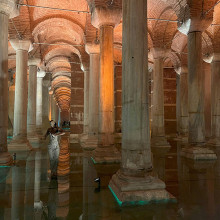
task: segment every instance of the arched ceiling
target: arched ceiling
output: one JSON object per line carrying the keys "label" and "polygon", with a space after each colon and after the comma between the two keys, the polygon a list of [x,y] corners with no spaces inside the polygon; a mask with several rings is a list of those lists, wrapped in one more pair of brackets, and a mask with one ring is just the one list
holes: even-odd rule
{"label": "arched ceiling", "polygon": [[[80,71],[81,62],[84,69],[88,69],[89,63],[89,56],[85,51],[85,44],[99,40],[99,31],[91,23],[91,16],[90,11],[95,7],[109,7],[122,8],[122,0],[24,0],[19,3],[35,7],[20,6],[20,16],[9,20],[9,39],[17,38],[24,39],[30,39],[33,44],[33,49],[30,53],[30,57],[36,57],[42,60],[41,64],[44,69],[51,74],[52,86],[56,99],[61,110],[68,110],[70,103],[71,76],[74,71]],[[178,28],[188,19],[187,15],[193,17],[200,15],[203,20],[209,20],[213,18],[212,25],[209,24],[203,34],[203,42],[202,44],[204,56],[208,56],[214,52],[220,52],[220,4],[213,7],[218,0],[209,0],[205,1],[199,0],[148,0],[148,34],[148,45],[149,49],[155,47],[171,49],[165,60],[165,65],[170,66],[178,66],[187,64],[187,36],[179,32]],[[114,31],[114,59],[115,63],[122,63],[122,20]],[[15,70],[15,52],[9,42],[9,70]],[[154,60],[148,58],[151,62]]]}

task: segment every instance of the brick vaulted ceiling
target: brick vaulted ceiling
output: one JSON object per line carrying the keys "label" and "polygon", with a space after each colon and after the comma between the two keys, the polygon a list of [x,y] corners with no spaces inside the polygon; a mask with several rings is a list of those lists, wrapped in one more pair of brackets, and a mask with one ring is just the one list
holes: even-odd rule
{"label": "brick vaulted ceiling", "polygon": [[[9,20],[9,39],[19,38],[22,39],[30,39],[33,44],[33,49],[28,56],[33,57],[37,57],[41,59],[40,67],[50,73],[52,81],[51,85],[61,110],[68,110],[70,103],[71,71],[74,65],[79,65],[88,66],[89,58],[85,51],[85,43],[95,41],[99,36],[99,32],[91,23],[91,16],[90,12],[95,7],[111,7],[122,8],[122,0],[24,0],[20,0],[18,4],[23,4],[20,8],[20,14],[19,16]],[[218,23],[220,26],[220,4],[216,4],[218,0],[148,0],[148,31],[148,43],[149,49],[155,47],[171,49],[167,56],[165,64],[176,68],[187,63],[187,36],[177,30],[180,24],[190,18],[198,17],[204,21],[204,26],[208,24],[203,34],[203,50],[204,58],[210,57],[213,52],[220,52],[220,33]],[[115,28],[114,35],[114,55],[115,63],[122,63],[122,22]],[[9,42],[9,71],[15,71],[15,52]],[[192,22],[191,28],[197,27],[198,23]],[[150,55],[148,61],[153,62]],[[24,5],[30,5],[38,7],[29,7]],[[212,20],[209,23],[205,21]]]}

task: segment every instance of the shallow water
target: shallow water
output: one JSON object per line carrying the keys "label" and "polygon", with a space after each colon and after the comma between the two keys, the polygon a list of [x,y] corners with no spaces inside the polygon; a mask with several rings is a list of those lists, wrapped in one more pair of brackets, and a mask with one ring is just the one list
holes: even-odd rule
{"label": "shallow water", "polygon": [[[176,142],[171,141],[171,149],[167,150],[162,149],[154,152],[154,173],[161,179],[166,182],[167,190],[177,199],[177,203],[150,204],[143,206],[139,206],[119,207],[113,196],[108,188],[108,183],[112,176],[119,168],[120,164],[102,165],[94,165],[90,158],[90,152],[83,152],[78,144],[69,146],[68,137],[62,137],[61,141],[60,160],[58,171],[59,176],[57,180],[50,180],[49,163],[46,146],[42,145],[40,150],[31,152],[27,155],[22,153],[17,154],[17,159],[15,165],[11,167],[0,167],[0,219],[63,219],[71,219],[76,220],[81,219],[98,220],[102,220],[106,219],[111,220],[135,220],[150,219],[154,220],[161,219],[220,219],[220,159],[215,162],[195,162],[181,158],[179,154],[182,146]],[[94,181],[95,177],[100,177],[101,181],[100,189]],[[220,158],[220,149],[215,151]]]}

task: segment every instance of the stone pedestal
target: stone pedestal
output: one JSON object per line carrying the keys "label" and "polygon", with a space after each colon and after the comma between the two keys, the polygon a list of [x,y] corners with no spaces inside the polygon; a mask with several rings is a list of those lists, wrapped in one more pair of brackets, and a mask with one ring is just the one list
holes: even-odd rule
{"label": "stone pedestal", "polygon": [[36,126],[38,135],[42,136],[43,135],[42,128],[42,108],[43,92],[43,78],[45,75],[45,71],[42,71],[42,70],[37,73],[37,93],[36,110]]}
{"label": "stone pedestal", "polygon": [[153,51],[154,58],[153,85],[152,109],[151,111],[152,115],[151,134],[151,146],[154,147],[161,147],[161,146],[170,148],[170,146],[166,139],[165,135],[164,122],[164,97],[163,76],[163,61],[165,53],[165,51],[164,51],[159,48],[154,48]]}
{"label": "stone pedestal", "polygon": [[92,12],[92,24],[100,29],[100,66],[99,89],[99,123],[98,146],[94,152],[93,159],[98,163],[111,163],[120,161],[120,157],[119,153],[114,146],[114,66],[113,59],[114,27],[120,22],[121,18],[121,9],[111,9],[106,8],[96,7]]}
{"label": "stone pedestal", "polygon": [[31,59],[28,61],[29,69],[29,73],[28,92],[28,101],[27,120],[27,135],[28,139],[34,148],[35,147],[39,147],[40,139],[41,138],[37,135],[36,124],[36,102],[37,82],[37,69],[40,62],[40,59]]}
{"label": "stone pedestal", "polygon": [[0,165],[8,165],[12,163],[12,158],[8,152],[7,141],[8,116],[8,23],[9,17],[12,13],[15,5],[15,1],[10,0],[8,1],[1,1],[0,4],[0,25],[1,29],[0,34],[0,46],[1,50],[0,55],[0,64],[1,62],[0,69],[0,115]]}
{"label": "stone pedestal", "polygon": [[99,113],[99,83],[100,63],[99,59],[100,57],[100,45],[98,44],[86,44],[86,51],[90,56],[90,65],[89,86],[89,114],[88,133],[88,137],[84,144],[82,145],[83,149],[90,150],[91,150],[95,149],[98,145],[98,133]]}
{"label": "stone pedestal", "polygon": [[220,146],[220,85],[219,87],[220,79],[220,54],[214,54],[214,57],[211,68],[212,73],[211,78],[211,98],[212,118],[212,137],[209,141],[208,144],[216,146]]}
{"label": "stone pedestal", "polygon": [[15,93],[14,116],[14,123],[13,138],[9,145],[9,150],[14,152],[22,150],[31,150],[32,148],[27,138],[27,93],[28,95],[27,86],[27,70],[28,52],[31,42],[28,40],[24,40],[12,39],[14,40],[10,40],[12,46],[16,51],[16,70],[15,89]]}
{"label": "stone pedestal", "polygon": [[148,203],[154,201],[161,201],[168,200],[173,197],[165,190],[165,184],[157,178],[152,176],[150,172],[152,168],[150,138],[149,119],[148,87],[147,84],[148,80],[147,67],[147,27],[146,23],[147,15],[147,0],[139,0],[138,2],[131,0],[123,1],[123,46],[122,55],[123,53],[122,91],[123,95],[122,100],[122,122],[123,126],[122,135],[122,161],[120,170],[113,176],[109,184],[109,187],[119,205],[139,205]]}
{"label": "stone pedestal", "polygon": [[189,32],[188,35],[188,67],[189,71],[188,76],[188,99],[189,107],[188,105],[189,115],[189,143],[187,147],[182,149],[182,155],[185,157],[198,160],[199,159],[203,160],[216,159],[216,155],[213,151],[206,148],[205,141],[205,136],[204,103],[204,78],[202,62],[202,32]]}

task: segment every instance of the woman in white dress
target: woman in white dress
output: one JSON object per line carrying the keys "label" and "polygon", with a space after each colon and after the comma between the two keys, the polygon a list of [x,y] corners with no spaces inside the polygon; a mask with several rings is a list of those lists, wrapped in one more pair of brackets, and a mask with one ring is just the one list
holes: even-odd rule
{"label": "woman in white dress", "polygon": [[56,126],[56,124],[52,119],[50,122],[51,127],[49,128],[48,129],[44,137],[45,140],[49,134],[50,135],[50,139],[48,147],[48,150],[50,162],[51,178],[53,179],[57,178],[57,170],[59,159],[59,154],[60,150],[59,143],[59,136],[64,134],[63,130]]}

